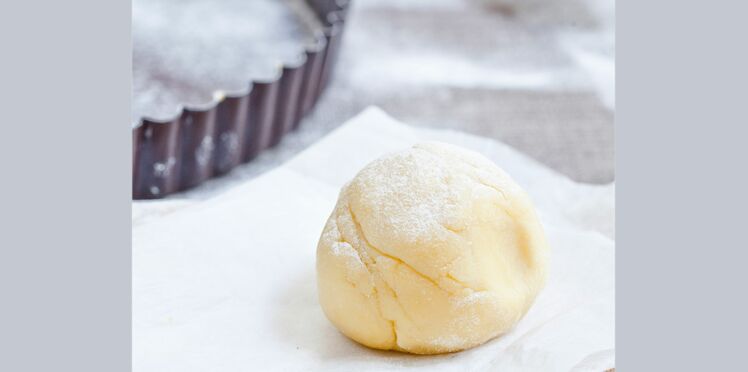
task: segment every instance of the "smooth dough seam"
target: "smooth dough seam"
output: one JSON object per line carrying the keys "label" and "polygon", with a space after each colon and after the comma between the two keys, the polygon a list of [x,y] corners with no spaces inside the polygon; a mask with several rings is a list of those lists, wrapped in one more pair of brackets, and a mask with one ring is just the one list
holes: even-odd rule
{"label": "smooth dough seam", "polygon": [[[389,286],[388,284],[375,268],[370,268],[371,263],[364,259],[362,253],[354,244],[346,241],[358,255],[360,261],[364,264],[365,268],[369,274],[369,277],[372,278],[376,275],[387,288],[392,292],[393,298],[402,310],[404,316],[412,322],[412,319],[407,314],[394,289]],[[384,316],[384,313],[382,309],[382,303],[376,281],[372,281],[372,287],[373,293],[377,302],[377,311],[381,319],[390,322],[392,327],[392,333],[394,340],[393,348],[398,348],[395,321]],[[366,240],[355,218],[349,204],[347,204],[348,211],[351,215],[352,220],[357,230],[367,245],[370,244]],[[339,231],[341,240],[345,241],[343,234]],[[339,224],[337,220],[339,214],[336,218],[336,229]]]}
{"label": "smooth dough seam", "polygon": [[446,273],[446,278],[453,281],[459,285],[465,288],[465,289],[469,289],[475,292],[481,292],[475,289],[474,289],[466,284],[455,277],[450,273]]}
{"label": "smooth dough seam", "polygon": [[402,312],[402,315],[415,327],[420,330],[413,318],[409,315],[405,309],[405,306],[401,303],[396,291],[387,283],[383,279],[383,282],[387,288],[391,290],[393,298],[393,300],[397,303],[400,308]]}
{"label": "smooth dough seam", "polygon": [[[351,249],[355,252],[359,259],[364,265],[365,266],[366,265],[363,261],[361,257],[352,244],[342,237],[341,233],[340,238],[337,242],[342,243],[344,243],[351,247]],[[364,292],[358,288],[358,284],[357,284],[349,278],[347,274],[346,274],[343,279],[355,289],[356,289],[360,292]],[[371,295],[371,293],[366,293],[367,296]],[[365,268],[368,273],[368,268],[365,267]],[[373,290],[375,290],[374,287]]]}
{"label": "smooth dough seam", "polygon": [[[348,210],[357,231],[368,247],[382,256],[393,260],[398,264],[404,266],[411,271],[425,280],[426,280],[439,289],[450,294],[457,294],[443,287],[434,279],[418,271],[401,259],[395,256],[385,253],[371,244],[367,238],[350,205],[348,205]],[[447,273],[448,274],[444,277],[452,280],[465,289],[469,289],[475,292],[481,292],[454,278],[451,274]],[[389,288],[394,292],[395,292],[391,287]],[[386,281],[382,281],[387,285]]]}
{"label": "smooth dough seam", "polygon": [[[415,270],[398,258],[387,255],[372,245],[365,236],[363,230],[358,221],[349,204],[347,204],[347,208],[358,234],[364,241],[365,244],[377,253],[384,257],[387,257],[393,260],[397,263],[402,264],[417,274],[423,277],[438,288],[446,292],[446,290],[438,286],[436,282]],[[396,291],[387,282],[376,269],[369,269],[368,265],[366,262],[365,264],[370,275],[377,275],[383,284],[392,294],[392,298],[400,308],[404,317],[409,320],[413,326],[420,330],[420,328],[414,320],[408,313],[399,298]],[[381,317],[386,320],[395,321],[386,317],[385,317],[380,307],[379,312]],[[377,296],[378,303],[381,308],[381,304],[379,296]],[[376,292],[378,293],[375,282],[373,286]],[[361,257],[361,253],[357,250],[357,254]],[[397,334],[393,333],[396,340],[397,338]],[[353,244],[349,244],[356,249]]]}
{"label": "smooth dough seam", "polygon": [[[403,304],[401,303],[396,291],[386,281],[376,269],[369,269],[368,264],[365,263],[368,273],[373,276],[375,272],[383,284],[392,294],[393,299],[401,309],[403,313],[403,315],[415,325],[416,324],[413,320],[407,313]],[[371,244],[366,238],[361,227],[356,218],[349,204],[347,204],[347,208],[356,229],[358,233],[364,241],[367,246],[371,247],[374,251],[383,256],[388,257],[386,255],[371,245]],[[351,243],[349,243],[356,251],[362,261],[361,254]],[[380,308],[380,315],[384,320],[391,320],[383,316],[384,315]],[[397,262],[401,262],[402,261],[392,257],[389,257]],[[374,290],[376,291],[376,281],[373,285]]]}
{"label": "smooth dough seam", "polygon": [[[369,278],[373,278],[374,274],[370,267],[370,263],[364,258],[359,250],[355,246],[355,245],[345,239],[342,233],[339,232],[341,242],[344,242],[351,246],[358,256],[360,261],[364,264],[364,267],[369,274]],[[377,287],[376,282],[372,282],[372,291],[374,296],[377,303],[377,311],[381,319],[388,320],[383,314],[381,301]],[[336,216],[336,228],[339,230],[338,226],[339,224],[337,220],[338,216]]]}
{"label": "smooth dough seam", "polygon": [[380,255],[387,258],[391,259],[397,263],[404,266],[409,269],[414,273],[432,284],[436,287],[448,293],[453,293],[440,286],[436,280],[418,271],[398,257],[387,254],[382,251],[374,246],[369,241],[366,237],[363,230],[355,216],[355,215],[349,205],[349,212],[356,228],[362,238],[367,245],[367,246]]}
{"label": "smooth dough seam", "polygon": [[462,237],[461,232],[465,230],[464,229],[458,230],[450,227],[442,223],[439,224],[446,230],[460,237]]}
{"label": "smooth dough seam", "polygon": [[396,322],[395,320],[390,320],[390,321],[392,332],[394,336],[394,347],[396,348],[400,348],[399,344],[398,343],[398,338]]}

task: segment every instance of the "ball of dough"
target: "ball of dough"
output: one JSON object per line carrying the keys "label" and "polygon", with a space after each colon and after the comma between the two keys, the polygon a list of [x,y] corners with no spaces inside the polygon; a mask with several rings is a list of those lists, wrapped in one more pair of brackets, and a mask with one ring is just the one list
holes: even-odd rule
{"label": "ball of dough", "polygon": [[381,158],[367,165],[341,191],[338,202],[323,231],[317,250],[317,277],[320,303],[327,317],[343,334],[360,343],[376,349],[396,350],[419,354],[431,354],[458,351],[481,344],[510,330],[525,314],[544,285],[548,250],[542,227],[527,195],[507,174],[479,154],[447,144],[425,143],[404,151]]}

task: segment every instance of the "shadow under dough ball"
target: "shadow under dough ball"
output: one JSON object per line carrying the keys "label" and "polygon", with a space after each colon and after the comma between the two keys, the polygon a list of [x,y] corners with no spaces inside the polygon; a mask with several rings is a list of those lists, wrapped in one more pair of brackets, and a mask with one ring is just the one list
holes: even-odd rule
{"label": "shadow under dough ball", "polygon": [[329,320],[345,335],[362,344],[376,349],[395,350],[419,354],[432,354],[458,351],[479,345],[510,330],[526,313],[545,283],[548,249],[540,222],[527,195],[507,174],[481,155],[455,146],[439,143],[424,143],[407,150],[380,158],[366,166],[341,190],[337,204],[324,229],[317,248],[317,275],[320,304]]}

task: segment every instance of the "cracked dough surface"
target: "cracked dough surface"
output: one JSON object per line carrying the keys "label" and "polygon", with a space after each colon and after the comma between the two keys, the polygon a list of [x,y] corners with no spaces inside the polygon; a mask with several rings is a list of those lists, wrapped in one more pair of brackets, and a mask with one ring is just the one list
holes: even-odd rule
{"label": "cracked dough surface", "polygon": [[373,348],[427,354],[458,351],[481,344],[510,330],[525,314],[544,285],[548,250],[543,231],[528,196],[511,178],[489,160],[474,152],[443,143],[424,143],[407,150],[378,159],[365,167],[341,191],[337,204],[324,229],[317,248],[317,275],[320,303],[327,317],[343,334],[360,343]]}

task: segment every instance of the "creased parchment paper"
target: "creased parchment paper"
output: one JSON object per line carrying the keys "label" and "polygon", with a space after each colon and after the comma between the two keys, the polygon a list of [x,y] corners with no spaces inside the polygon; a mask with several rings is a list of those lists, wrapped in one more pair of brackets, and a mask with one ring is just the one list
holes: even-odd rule
{"label": "creased parchment paper", "polygon": [[[165,201],[133,204],[133,366],[135,371],[306,371],[310,370],[343,371],[423,370],[428,371],[603,371],[614,366],[614,185],[597,186],[575,183],[505,145],[492,140],[451,131],[419,129],[400,124],[377,108],[369,108],[286,164],[208,200],[196,202]],[[336,201],[338,189],[368,162],[382,155],[427,140],[448,142],[481,152],[507,171],[531,196],[539,212],[552,249],[549,282],[529,312],[510,333],[468,351],[438,356],[417,356],[368,349],[342,336],[326,319],[318,303],[315,278],[315,251],[319,234]]]}

